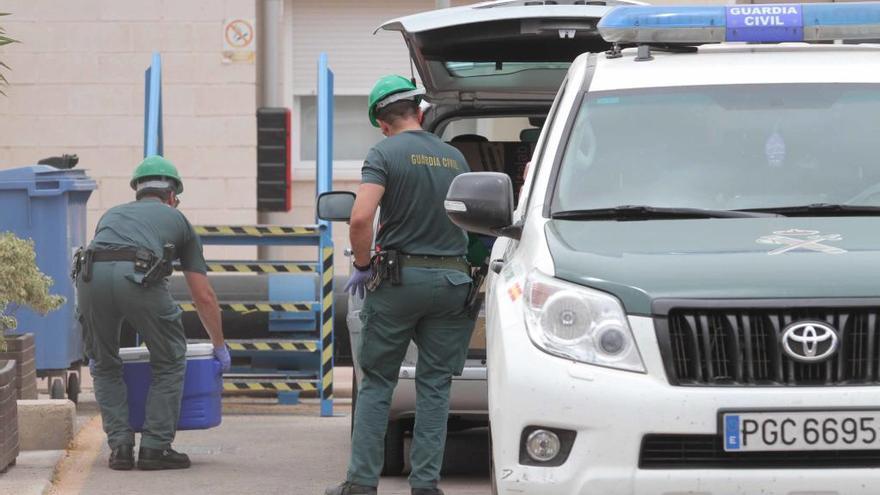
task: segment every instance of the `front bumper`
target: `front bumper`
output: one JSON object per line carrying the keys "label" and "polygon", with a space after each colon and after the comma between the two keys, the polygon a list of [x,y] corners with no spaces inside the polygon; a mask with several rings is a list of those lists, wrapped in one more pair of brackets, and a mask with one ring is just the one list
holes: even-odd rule
{"label": "front bumper", "polygon": [[[789,388],[781,387],[746,387],[726,388],[669,386],[665,374],[651,318],[633,317],[629,320],[649,373],[639,374],[577,363],[546,354],[532,344],[520,322],[496,328],[489,346],[489,398],[496,482],[499,494],[653,494],[816,494],[864,494],[880,492],[880,469],[639,469],[641,441],[646,434],[718,434],[718,411],[726,409],[816,408],[814,409],[860,407],[880,404],[880,387]],[[519,463],[521,431],[531,425],[573,430],[577,435],[567,461],[559,467],[526,466]]]}

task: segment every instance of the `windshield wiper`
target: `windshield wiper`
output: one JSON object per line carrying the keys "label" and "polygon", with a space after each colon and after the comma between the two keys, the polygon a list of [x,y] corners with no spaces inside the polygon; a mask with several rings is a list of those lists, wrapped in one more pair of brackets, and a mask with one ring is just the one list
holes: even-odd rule
{"label": "windshield wiper", "polygon": [[691,208],[658,207],[641,205],[622,205],[617,207],[607,208],[576,210],[570,210],[555,212],[550,216],[554,219],[585,220],[603,220],[607,219],[622,220],[669,219],[733,218],[745,218],[779,216],[773,212],[746,211],[734,210],[718,210]]}
{"label": "windshield wiper", "polygon": [[880,207],[876,206],[853,205],[820,203],[805,205],[777,207],[738,210],[738,211],[764,213],[773,213],[785,216],[880,216]]}

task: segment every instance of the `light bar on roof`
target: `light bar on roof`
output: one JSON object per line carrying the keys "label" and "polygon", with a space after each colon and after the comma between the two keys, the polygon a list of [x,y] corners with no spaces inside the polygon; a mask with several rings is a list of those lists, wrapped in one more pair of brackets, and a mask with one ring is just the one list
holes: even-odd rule
{"label": "light bar on roof", "polygon": [[694,44],[726,42],[787,42],[880,39],[880,2],[853,3],[775,4],[716,6],[619,6],[599,20],[598,29],[605,41],[617,43],[679,43]]}

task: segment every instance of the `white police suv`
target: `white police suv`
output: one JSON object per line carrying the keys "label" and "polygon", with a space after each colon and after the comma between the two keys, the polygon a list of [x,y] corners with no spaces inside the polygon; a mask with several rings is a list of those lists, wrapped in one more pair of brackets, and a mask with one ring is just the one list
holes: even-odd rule
{"label": "white police suv", "polygon": [[600,21],[598,31],[614,47],[606,53],[582,55],[571,65],[541,133],[515,210],[510,176],[489,171],[457,177],[447,196],[446,208],[453,221],[470,231],[496,235],[487,303],[487,356],[494,487],[497,493],[572,494],[880,494],[880,222],[880,45],[880,3],[708,6],[621,6]]}

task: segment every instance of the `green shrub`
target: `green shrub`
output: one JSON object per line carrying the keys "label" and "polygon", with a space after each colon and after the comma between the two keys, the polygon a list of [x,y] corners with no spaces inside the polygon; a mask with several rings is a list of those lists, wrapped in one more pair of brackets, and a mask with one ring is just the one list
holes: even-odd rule
{"label": "green shrub", "polygon": [[65,301],[64,297],[50,294],[49,289],[54,284],[51,278],[40,271],[37,265],[33,242],[21,239],[8,232],[0,233],[0,350],[5,350],[4,336],[5,332],[16,328],[18,322],[12,314],[15,308],[26,306],[41,314],[45,314],[61,306]]}

